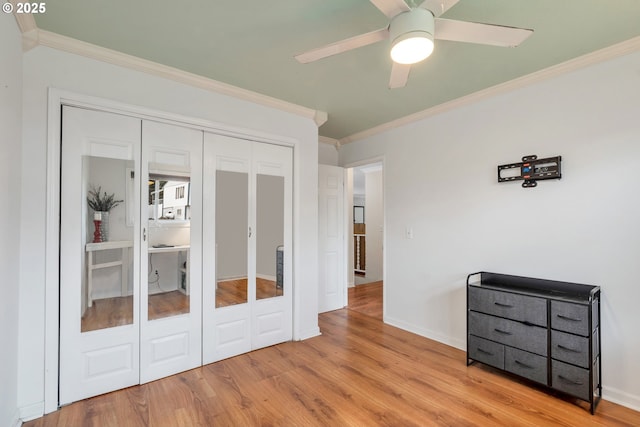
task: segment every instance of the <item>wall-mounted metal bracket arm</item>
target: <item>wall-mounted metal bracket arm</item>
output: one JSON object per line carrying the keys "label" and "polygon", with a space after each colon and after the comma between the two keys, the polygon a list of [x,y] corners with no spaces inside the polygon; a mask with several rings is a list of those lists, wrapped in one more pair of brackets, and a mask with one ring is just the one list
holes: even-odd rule
{"label": "wall-mounted metal bracket arm", "polygon": [[537,180],[554,179],[561,179],[561,156],[538,159],[536,155],[531,155],[522,157],[522,162],[502,165],[497,166],[498,178],[498,182],[502,182],[519,180],[523,180],[522,187],[526,188],[537,187]]}

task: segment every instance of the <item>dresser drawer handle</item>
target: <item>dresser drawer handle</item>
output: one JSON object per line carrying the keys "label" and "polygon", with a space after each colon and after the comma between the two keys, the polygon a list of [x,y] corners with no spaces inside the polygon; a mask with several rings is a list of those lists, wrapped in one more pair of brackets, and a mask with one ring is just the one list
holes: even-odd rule
{"label": "dresser drawer handle", "polygon": [[483,353],[490,356],[494,356],[494,354],[481,348],[477,348],[478,352]]}
{"label": "dresser drawer handle", "polygon": [[583,320],[581,319],[577,319],[569,317],[559,314],[557,314],[557,317],[564,320],[576,322],[580,322]]}
{"label": "dresser drawer handle", "polygon": [[494,304],[500,307],[508,308],[512,308],[514,306],[512,305],[506,304],[498,302],[494,302]]}
{"label": "dresser drawer handle", "polygon": [[512,335],[512,333],[507,331],[502,330],[497,328],[494,328],[494,331],[499,333],[501,334],[508,335]]}
{"label": "dresser drawer handle", "polygon": [[566,347],[560,344],[559,344],[556,346],[560,349],[570,352],[577,353],[581,353],[581,351]]}
{"label": "dresser drawer handle", "polygon": [[565,377],[561,375],[558,375],[558,378],[570,384],[577,385],[583,385],[583,382],[577,381],[572,380]]}
{"label": "dresser drawer handle", "polygon": [[534,367],[527,364],[519,361],[520,360],[515,360],[515,363],[525,368],[530,369],[534,369]]}

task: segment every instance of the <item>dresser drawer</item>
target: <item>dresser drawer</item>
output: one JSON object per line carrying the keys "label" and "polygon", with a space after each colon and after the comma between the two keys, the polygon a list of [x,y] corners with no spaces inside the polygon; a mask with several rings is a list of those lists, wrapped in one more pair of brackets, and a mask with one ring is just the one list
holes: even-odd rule
{"label": "dresser drawer", "polygon": [[530,296],[474,287],[469,287],[469,308],[472,310],[493,315],[546,327],[547,325],[547,301],[544,299]]}
{"label": "dresser drawer", "polygon": [[589,341],[588,337],[584,337],[567,333],[552,330],[551,335],[551,352],[552,358],[576,365],[586,368],[589,368]]}
{"label": "dresser drawer", "polygon": [[547,385],[547,358],[542,356],[509,347],[505,347],[505,370],[537,382]]}
{"label": "dresser drawer", "polygon": [[469,314],[469,329],[468,333],[480,337],[525,350],[534,353],[545,356],[547,355],[547,329],[535,326],[526,325],[522,323],[471,311]]}
{"label": "dresser drawer", "polygon": [[585,400],[589,400],[589,370],[576,367],[556,360],[552,360],[552,381],[551,386],[555,389],[563,391],[567,393]]}
{"label": "dresser drawer", "polygon": [[504,346],[500,344],[470,335],[468,338],[468,354],[470,358],[500,369],[504,369]]}
{"label": "dresser drawer", "polygon": [[[560,301],[551,301],[551,328],[558,330],[586,336],[590,335],[589,326],[588,317],[590,306],[564,302]],[[594,321],[594,328],[596,325]]]}

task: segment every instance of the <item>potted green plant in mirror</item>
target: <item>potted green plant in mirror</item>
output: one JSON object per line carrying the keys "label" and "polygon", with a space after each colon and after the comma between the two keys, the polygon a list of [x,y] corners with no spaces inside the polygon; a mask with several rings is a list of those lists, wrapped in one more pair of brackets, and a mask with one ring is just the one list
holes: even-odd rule
{"label": "potted green plant in mirror", "polygon": [[106,191],[102,192],[101,186],[91,186],[90,190],[88,191],[87,204],[94,212],[93,221],[96,228],[96,233],[94,233],[94,238],[93,242],[95,243],[108,241],[109,233],[109,211],[124,201],[122,200],[116,200],[115,193],[107,194]]}

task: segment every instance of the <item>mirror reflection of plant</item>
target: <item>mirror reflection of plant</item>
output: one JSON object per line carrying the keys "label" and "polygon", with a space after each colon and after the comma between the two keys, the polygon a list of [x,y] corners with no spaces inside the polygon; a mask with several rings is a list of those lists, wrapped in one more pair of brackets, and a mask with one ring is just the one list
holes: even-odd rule
{"label": "mirror reflection of plant", "polygon": [[90,208],[97,212],[107,212],[109,211],[124,201],[122,200],[115,200],[115,193],[107,194],[106,191],[101,194],[101,186],[96,187],[92,185],[88,193],[87,202]]}

